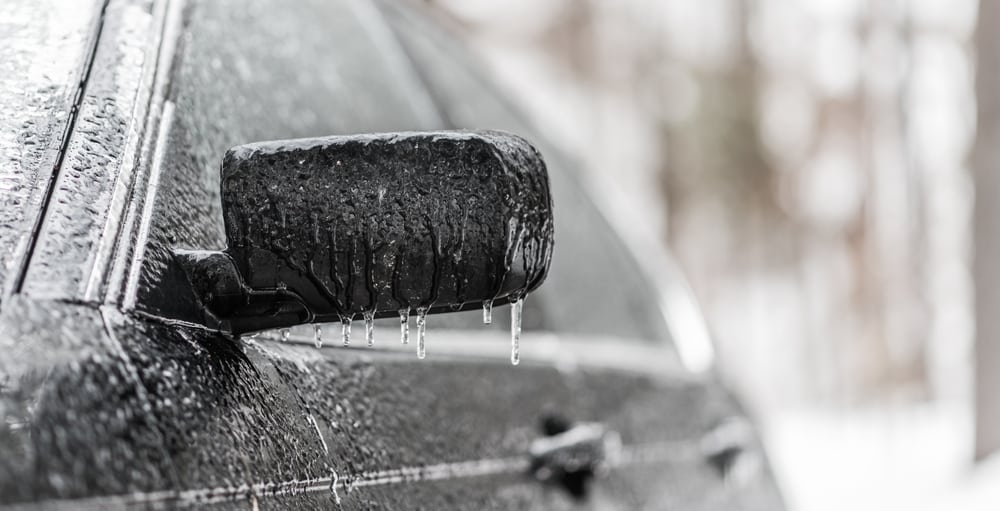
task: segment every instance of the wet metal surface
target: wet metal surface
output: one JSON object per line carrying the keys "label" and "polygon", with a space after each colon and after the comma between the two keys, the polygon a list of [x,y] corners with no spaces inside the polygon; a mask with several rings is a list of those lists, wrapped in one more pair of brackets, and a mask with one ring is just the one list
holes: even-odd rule
{"label": "wet metal surface", "polygon": [[68,498],[104,493],[151,490],[172,479],[172,473],[159,461],[166,456],[161,436],[149,412],[149,399],[139,381],[134,367],[120,345],[107,335],[100,312],[92,308],[31,301],[15,295],[0,315],[0,406],[0,501],[7,502],[57,497]]}
{"label": "wet metal surface", "polygon": [[98,32],[102,1],[46,0],[8,0],[0,4],[0,137],[0,307],[18,285],[45,202],[78,97],[81,82],[86,74],[87,61]]}
{"label": "wet metal surface", "polygon": [[776,504],[777,495],[762,475],[754,485],[730,490],[698,450],[702,437],[735,410],[729,397],[702,382],[592,369],[561,372],[547,366],[528,363],[514,369],[501,360],[442,359],[418,364],[401,354],[315,348],[267,341],[235,342],[216,333],[133,320],[108,307],[102,313],[88,307],[17,301],[4,315],[0,335],[9,356],[0,365],[0,442],[6,455],[0,461],[0,504],[34,500],[51,503],[173,507],[239,503],[246,510],[251,493],[270,508],[330,508],[334,478],[344,509],[433,507],[466,508],[473,501],[487,509],[546,509],[546,503],[562,502],[558,488],[545,489],[526,474],[527,446],[538,436],[539,418],[554,412],[583,421],[600,421],[619,433],[626,448],[620,472],[597,482],[595,500],[604,492],[623,510],[653,497],[649,489],[658,487],[657,503],[687,503],[686,509],[731,508],[735,503]]}
{"label": "wet metal surface", "polygon": [[87,79],[74,129],[69,141],[21,292],[37,298],[97,301],[105,269],[113,252],[125,205],[133,184],[135,164],[138,160],[160,32],[161,13],[155,13],[152,1],[112,0],[107,6],[92,69]]}

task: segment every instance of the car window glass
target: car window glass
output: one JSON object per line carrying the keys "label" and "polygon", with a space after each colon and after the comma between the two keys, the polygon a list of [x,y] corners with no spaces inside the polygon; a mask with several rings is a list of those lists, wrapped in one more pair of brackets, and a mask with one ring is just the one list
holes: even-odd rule
{"label": "car window glass", "polygon": [[[579,184],[580,176],[576,163],[559,151],[518,115],[516,111],[476,69],[461,43],[417,16],[386,4],[386,13],[423,78],[428,84],[449,121],[458,127],[504,129],[524,135],[535,143],[543,153],[548,163],[554,201],[556,228],[556,243],[553,263],[547,281],[528,300],[542,302],[544,324],[534,326],[555,331],[655,341],[669,341],[669,335],[657,296],[632,256]],[[532,321],[526,312],[524,321]]]}

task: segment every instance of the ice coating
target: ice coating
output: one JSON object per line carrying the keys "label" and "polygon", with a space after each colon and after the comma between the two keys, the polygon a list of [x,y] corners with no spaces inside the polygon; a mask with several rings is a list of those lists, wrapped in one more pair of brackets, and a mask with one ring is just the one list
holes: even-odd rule
{"label": "ice coating", "polygon": [[427,314],[426,309],[418,308],[417,311],[417,318],[416,322],[417,326],[417,355],[419,359],[424,359],[426,354],[425,349],[426,314]]}
{"label": "ice coating", "polygon": [[235,147],[227,153],[222,168],[222,197],[229,255],[246,284],[253,290],[271,292],[308,312],[294,320],[282,318],[275,322],[330,321],[376,309],[375,317],[393,316],[403,309],[425,308],[428,314],[483,306],[483,302],[509,303],[512,296],[522,296],[543,282],[551,259],[553,240],[552,210],[547,173],[539,153],[527,141],[506,132],[448,132],[379,134],[257,143]]}
{"label": "ice coating", "polygon": [[519,297],[511,305],[511,355],[510,359],[512,365],[518,365],[520,361],[520,344],[522,320],[522,314],[524,297]]}
{"label": "ice coating", "polygon": [[374,312],[367,312],[364,314],[365,326],[365,331],[366,343],[369,348],[374,347]]}
{"label": "ice coating", "polygon": [[350,347],[351,338],[352,318],[347,317],[342,319],[342,331],[343,347]]}
{"label": "ice coating", "polygon": [[[81,82],[87,72],[88,56],[95,44],[91,36],[94,24],[101,16],[101,6],[94,2],[50,2],[6,1],[0,9],[0,69],[0,163],[0,241],[0,304],[9,297],[29,256],[29,242],[47,204],[48,189],[60,170],[60,157],[65,156],[66,168],[84,176],[76,178],[88,185],[91,179],[90,166],[100,170],[100,176],[112,174],[113,151],[122,145],[123,105],[129,100],[115,89],[115,81],[103,78],[111,74],[127,84],[132,76],[120,76],[112,72],[94,73],[100,85],[111,85],[100,90],[100,95],[85,94]],[[39,246],[48,254],[50,246],[66,260],[65,253],[76,248],[64,246],[90,235],[87,228],[67,229],[57,232],[64,244],[42,242]],[[85,151],[67,145],[75,116],[89,121]],[[78,222],[90,220],[90,210],[73,210],[63,203],[51,207],[71,211],[70,220]],[[79,170],[70,167],[78,161],[88,162],[87,167]],[[78,190],[72,190],[78,195],[89,198]],[[125,69],[115,66],[114,70],[120,73]],[[58,22],[52,18],[58,12]]]}
{"label": "ice coating", "polygon": [[400,324],[401,344],[405,345],[409,343],[409,309],[403,309],[399,311],[400,319]]}
{"label": "ice coating", "polygon": [[487,300],[483,302],[483,323],[488,325],[492,323],[492,310],[493,304],[492,300]]}

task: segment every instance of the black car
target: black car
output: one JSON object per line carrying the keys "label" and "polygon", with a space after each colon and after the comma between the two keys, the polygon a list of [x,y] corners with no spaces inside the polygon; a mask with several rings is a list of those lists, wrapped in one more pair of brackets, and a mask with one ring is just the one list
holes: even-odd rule
{"label": "black car", "polygon": [[[642,269],[653,254],[630,251],[569,159],[550,144],[475,69],[459,43],[409,5],[372,0],[80,0],[9,0],[0,6],[0,509],[226,508],[230,509],[783,509],[756,434],[738,405],[704,366],[692,371],[692,352],[707,351],[694,308],[673,271]],[[344,347],[345,326],[314,315],[238,324],[205,310],[216,295],[200,293],[182,254],[227,248],[220,164],[230,148],[253,142],[405,131],[404,137],[455,129],[502,130],[530,141],[547,163],[555,243],[545,282],[526,295],[500,299],[487,326],[478,303],[426,316],[426,358],[418,358],[416,343],[402,344],[399,318],[370,315],[371,348],[357,321],[353,342]],[[510,302],[524,297],[519,364],[511,365]],[[282,317],[262,309],[251,317]]]}

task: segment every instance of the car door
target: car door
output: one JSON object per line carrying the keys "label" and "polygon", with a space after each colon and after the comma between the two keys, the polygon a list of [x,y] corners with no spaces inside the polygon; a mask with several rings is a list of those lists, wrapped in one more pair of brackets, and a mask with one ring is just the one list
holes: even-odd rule
{"label": "car door", "polygon": [[[767,508],[781,506],[764,465],[750,485],[726,484],[727,463],[719,464],[711,441],[721,425],[743,416],[730,397],[708,377],[693,377],[680,368],[664,322],[638,272],[614,270],[631,264],[554,152],[548,150],[557,204],[566,204],[556,239],[565,233],[567,249],[555,261],[550,289],[527,298],[522,364],[510,366],[504,311],[497,310],[493,328],[474,329],[475,312],[429,317],[427,359],[420,360],[398,340],[398,323],[378,323],[375,348],[342,346],[326,324],[327,341],[318,349],[311,328],[238,339],[185,320],[195,306],[171,250],[223,248],[218,162],[227,147],[251,141],[347,133],[468,127],[504,127],[531,135],[491,94],[476,83],[444,80],[464,76],[461,66],[417,56],[413,49],[434,47],[413,37],[420,20],[394,16],[396,33],[377,5],[366,1],[199,1],[181,2],[111,2],[104,6],[94,69],[83,91],[96,105],[77,122],[19,292],[3,306],[0,335],[4,348],[0,446],[12,455],[0,464],[0,505],[19,502],[65,508],[384,509],[682,509]],[[581,497],[530,476],[529,446],[543,434],[539,424],[550,418],[603,425],[622,442],[605,463],[608,472]],[[737,449],[752,455],[760,449],[751,435]]]}

